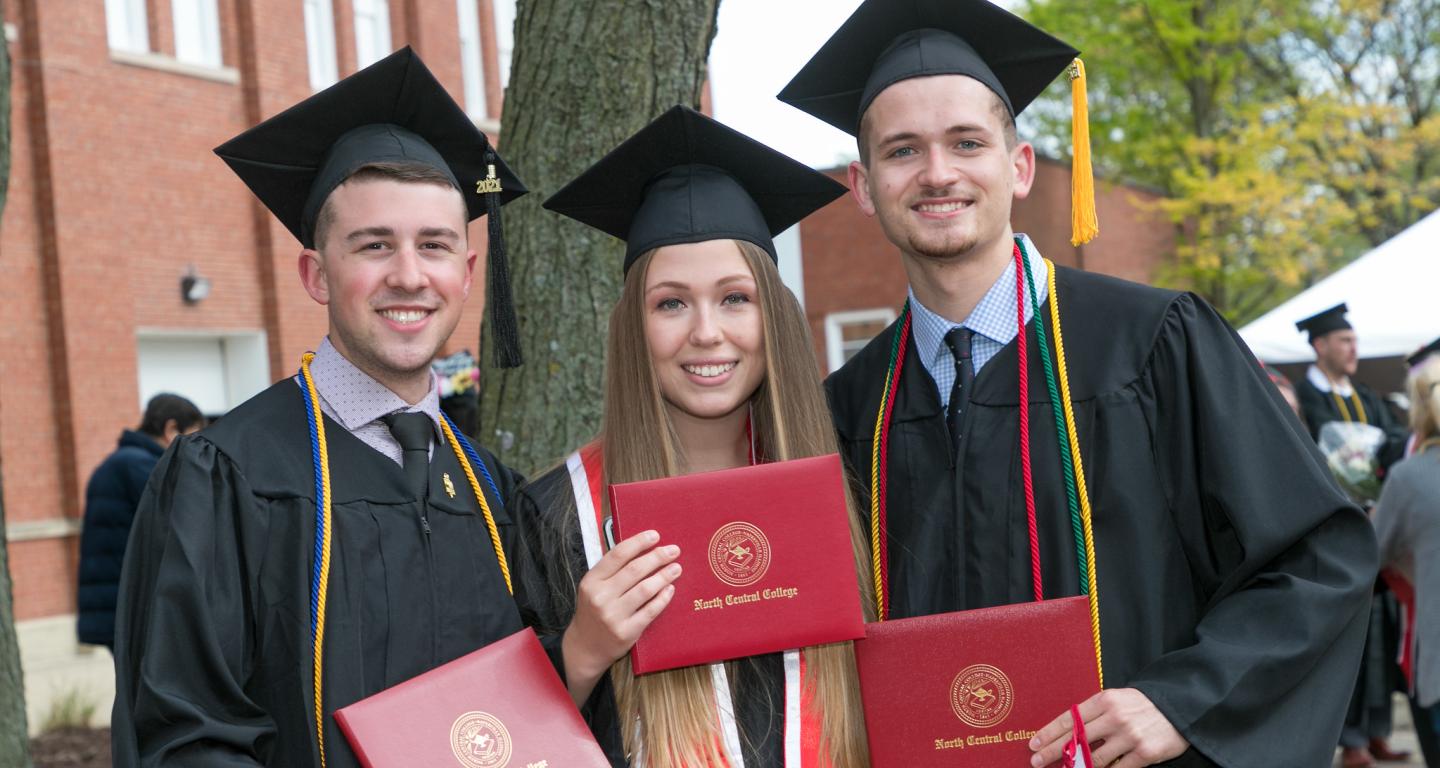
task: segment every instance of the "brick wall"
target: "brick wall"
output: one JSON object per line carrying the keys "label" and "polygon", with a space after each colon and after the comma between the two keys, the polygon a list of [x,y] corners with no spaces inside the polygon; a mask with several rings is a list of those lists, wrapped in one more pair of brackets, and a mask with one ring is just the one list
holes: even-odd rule
{"label": "brick wall", "polygon": [[[296,0],[219,0],[223,70],[200,74],[175,65],[169,2],[148,2],[152,56],[111,55],[102,4],[93,0],[20,0],[5,4],[6,21],[16,24],[20,39],[10,47],[14,64],[12,166],[7,203],[0,222],[0,266],[6,275],[0,321],[0,453],[5,518],[9,528],[76,519],[82,512],[84,483],[124,429],[139,422],[136,330],[265,330],[272,379],[292,374],[303,351],[315,348],[326,327],[325,312],[300,288],[296,265],[300,246],[211,151],[218,143],[310,95],[302,4]],[[9,542],[17,620],[72,613],[77,537],[48,536]],[[396,48],[411,42],[456,98],[463,94],[455,2],[432,0],[391,0],[392,42]],[[346,0],[334,0],[340,75],[355,69],[353,18]],[[452,347],[476,347],[484,293],[482,254],[470,303]],[[183,303],[178,284],[190,264],[212,281],[212,295],[195,306]],[[498,71],[493,38],[484,49],[486,74]],[[484,254],[484,226],[472,227],[475,249]]]}

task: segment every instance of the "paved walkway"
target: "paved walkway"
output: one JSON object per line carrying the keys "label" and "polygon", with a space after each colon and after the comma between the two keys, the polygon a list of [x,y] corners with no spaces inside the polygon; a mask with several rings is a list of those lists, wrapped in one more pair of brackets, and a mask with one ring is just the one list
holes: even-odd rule
{"label": "paved walkway", "polygon": [[[1377,764],[1381,766],[1394,766],[1403,765],[1420,766],[1424,764],[1408,705],[1403,697],[1397,694],[1393,698],[1394,703],[1393,712],[1393,732],[1389,742],[1392,749],[1411,752],[1409,762],[1399,762],[1385,761]],[[1338,748],[1334,766],[1340,765]]]}

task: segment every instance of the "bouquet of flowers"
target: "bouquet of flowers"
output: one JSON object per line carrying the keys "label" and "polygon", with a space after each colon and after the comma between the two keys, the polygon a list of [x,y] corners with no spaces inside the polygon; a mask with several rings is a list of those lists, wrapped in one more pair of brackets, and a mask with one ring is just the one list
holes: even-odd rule
{"label": "bouquet of flowers", "polygon": [[1342,487],[1357,504],[1367,508],[1374,505],[1380,494],[1379,465],[1378,454],[1385,441],[1385,432],[1374,425],[1355,422],[1330,422],[1321,426],[1318,443],[1332,473]]}

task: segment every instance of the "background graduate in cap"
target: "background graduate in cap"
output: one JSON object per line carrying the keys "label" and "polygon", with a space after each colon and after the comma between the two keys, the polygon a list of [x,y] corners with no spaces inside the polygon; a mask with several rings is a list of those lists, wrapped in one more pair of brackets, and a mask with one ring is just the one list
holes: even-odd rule
{"label": "background graduate in cap", "polygon": [[[767,767],[832,765],[847,768],[867,765],[862,716],[850,642],[635,677],[627,653],[641,632],[668,605],[678,573],[677,552],[650,532],[637,533],[606,552],[601,540],[608,485],[836,452],[804,312],[779,277],[773,236],[844,193],[844,186],[686,107],[675,106],[548,199],[546,207],[627,241],[624,288],[609,322],[603,423],[599,439],[522,489],[517,515],[541,528],[535,560],[545,563],[555,599],[547,623],[563,636],[568,685],[614,765]],[[858,567],[864,539],[852,525]]]}
{"label": "background graduate in cap", "polygon": [[[1358,338],[1346,315],[1348,307],[1343,303],[1296,322],[1296,329],[1306,333],[1317,358],[1295,388],[1307,426],[1317,440],[1324,425],[1334,422],[1370,424],[1384,431],[1387,437],[1377,456],[1381,478],[1403,454],[1408,432],[1397,425],[1384,401],[1369,388],[1351,379],[1358,367]],[[1387,742],[1392,732],[1392,692],[1406,690],[1393,654],[1399,639],[1399,606],[1382,581],[1377,581],[1360,671],[1340,735],[1343,767],[1354,768],[1372,765],[1376,759],[1405,760],[1409,753],[1392,751]],[[1420,729],[1430,724],[1418,722]]]}
{"label": "background graduate in cap", "polygon": [[[1057,75],[1069,71],[1075,98],[1074,240],[1094,235],[1083,94],[1084,70],[1071,47],[984,0],[866,0],[782,92],[779,98],[857,136],[861,159],[850,167],[851,192],[863,212],[876,218],[900,254],[912,290],[901,317],[826,382],[843,452],[873,501],[879,569],[876,606],[882,616],[903,617],[1088,593],[1092,599],[1096,656],[1075,664],[1101,664],[1106,690],[1079,705],[1098,766],[1185,765],[1259,766],[1328,764],[1354,674],[1375,567],[1373,536],[1365,517],[1336,491],[1312,446],[1232,329],[1200,298],[1055,267],[1010,228],[1011,202],[1028,194],[1034,178],[1034,149],[1015,136],[1014,119]],[[1054,764],[1071,732],[1070,713],[1056,712],[1031,743],[1035,766]],[[1015,638],[1045,657],[1045,637]]]}
{"label": "background graduate in cap", "polygon": [[519,480],[481,447],[469,445],[441,415],[430,361],[457,325],[477,258],[467,239],[467,222],[488,212],[525,191],[480,133],[408,47],[228,141],[216,151],[300,241],[299,280],[328,313],[329,331],[316,353],[295,362],[301,375],[283,380],[240,406],[202,435],[177,440],[158,466],[136,521],[122,581],[116,644],[117,690],[112,732],[115,765],[359,765],[331,716],[333,711],[517,631],[522,625],[523,565],[509,555],[525,550],[505,508]]}

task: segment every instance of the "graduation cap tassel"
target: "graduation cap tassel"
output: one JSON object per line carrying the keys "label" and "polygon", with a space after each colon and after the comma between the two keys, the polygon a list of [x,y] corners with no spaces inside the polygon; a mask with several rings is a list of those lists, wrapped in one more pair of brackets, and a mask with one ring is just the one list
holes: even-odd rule
{"label": "graduation cap tassel", "polygon": [[1087,84],[1084,65],[1081,59],[1075,58],[1069,68],[1072,90],[1072,245],[1079,246],[1092,240],[1098,235],[1099,229],[1096,208],[1089,128]]}
{"label": "graduation cap tassel", "polygon": [[487,269],[488,303],[493,335],[496,342],[494,361],[498,368],[517,368],[523,364],[518,333],[518,321],[513,301],[507,255],[501,218],[501,187],[496,172],[496,156],[491,150],[487,153],[488,175],[477,187],[486,195],[488,235]]}

